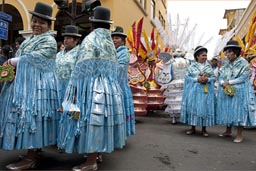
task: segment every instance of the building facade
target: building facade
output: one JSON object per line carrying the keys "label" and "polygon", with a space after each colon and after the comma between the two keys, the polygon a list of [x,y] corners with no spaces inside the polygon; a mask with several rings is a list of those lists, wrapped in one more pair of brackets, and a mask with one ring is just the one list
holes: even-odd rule
{"label": "building facade", "polygon": [[[166,0],[100,0],[102,6],[110,7],[111,13],[111,18],[114,22],[113,26],[119,25],[123,27],[126,33],[133,23],[133,22],[137,21],[142,17],[144,17],[143,28],[149,34],[154,26],[152,19],[156,17],[160,20],[164,28],[166,24],[166,19],[167,11],[166,7],[167,3]],[[20,36],[20,34],[25,37],[31,33],[30,23],[31,19],[31,16],[28,10],[34,10],[35,4],[40,0],[6,0],[1,3],[0,7],[5,11],[2,11],[12,16],[13,20],[9,22],[8,35],[8,40],[1,40],[0,45],[9,44],[13,44],[16,37]],[[54,30],[56,34],[56,39],[61,41],[61,34],[64,30],[65,25],[72,24],[79,26],[79,32],[85,37],[90,31],[90,26],[88,18],[89,18],[90,14],[81,12],[82,6],[82,2],[87,0],[69,0],[69,7],[63,10],[59,9],[56,3],[52,0],[44,0],[43,2],[48,4],[53,7],[53,15],[56,19],[52,25],[52,30]]]}
{"label": "building facade", "polygon": [[227,31],[229,31],[235,27],[235,36],[239,36],[242,40],[245,37],[248,31],[250,25],[251,19],[256,10],[256,2],[255,0],[251,0],[247,8],[245,9],[229,9],[225,10],[224,19],[227,19],[227,28],[223,29],[220,29],[219,33],[220,35],[224,35]]}
{"label": "building facade", "polygon": [[227,28],[223,29],[220,29],[219,33],[220,35],[224,35],[227,32],[231,30],[236,26],[237,26],[242,17],[245,10],[247,9],[244,8],[240,8],[242,9],[226,9],[224,15],[223,19],[226,19],[227,23]]}

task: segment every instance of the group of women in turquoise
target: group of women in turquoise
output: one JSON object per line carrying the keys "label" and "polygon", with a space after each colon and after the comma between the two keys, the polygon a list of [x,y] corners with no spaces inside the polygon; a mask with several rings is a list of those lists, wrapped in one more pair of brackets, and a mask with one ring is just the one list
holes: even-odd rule
{"label": "group of women in turquoise", "polygon": [[236,40],[229,40],[223,50],[228,60],[220,69],[218,76],[219,84],[217,94],[214,93],[214,87],[215,77],[211,65],[206,61],[207,57],[207,50],[205,47],[199,46],[195,49],[194,56],[196,61],[190,65],[187,71],[185,79],[184,92],[182,101],[181,122],[185,123],[193,127],[185,132],[189,135],[196,133],[196,126],[202,126],[202,135],[208,138],[208,133],[206,130],[206,126],[222,125],[227,127],[225,132],[218,135],[222,137],[231,137],[232,126],[237,126],[237,134],[232,142],[239,143],[243,141],[242,131],[244,126],[250,127],[256,125],[255,96],[252,85],[250,84],[249,75],[250,70],[248,61],[246,60],[240,55],[241,48]]}
{"label": "group of women in turquoise", "polygon": [[[6,168],[10,170],[22,170],[34,168],[38,165],[41,148],[51,145],[58,145],[58,147],[68,153],[86,153],[88,156],[85,162],[80,165],[73,168],[75,171],[98,170],[97,160],[97,154],[102,152],[111,153],[116,148],[124,148],[127,137],[135,134],[135,122],[131,92],[127,89],[128,81],[118,77],[125,75],[126,70],[123,63],[119,64],[116,49],[111,36],[110,26],[113,22],[110,18],[110,9],[101,6],[95,7],[93,15],[90,19],[93,29],[91,33],[85,37],[81,44],[77,45],[77,39],[81,36],[78,32],[78,28],[71,26],[67,26],[63,34],[65,49],[59,52],[56,60],[57,47],[57,43],[50,29],[52,20],[52,7],[43,3],[37,2],[34,11],[28,11],[32,14],[31,25],[33,34],[22,43],[17,52],[16,57],[7,61],[7,65],[13,65],[17,71],[13,82],[6,82],[0,95],[0,148],[6,150],[14,150],[18,149],[29,150],[25,156],[21,156],[18,162],[7,165]],[[72,49],[67,47],[72,44]],[[72,40],[68,40],[71,36]],[[124,71],[120,69],[124,67]]]}

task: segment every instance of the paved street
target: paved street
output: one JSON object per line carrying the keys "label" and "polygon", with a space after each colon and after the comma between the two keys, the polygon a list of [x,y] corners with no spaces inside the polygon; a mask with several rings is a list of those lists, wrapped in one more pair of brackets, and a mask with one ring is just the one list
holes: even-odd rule
{"label": "paved street", "polygon": [[[222,138],[217,136],[217,134],[223,132],[225,128],[218,126],[208,128],[209,137],[202,137],[200,134],[200,128],[198,128],[198,133],[195,135],[186,135],[185,131],[188,127],[182,124],[172,125],[171,126],[169,117],[141,116],[136,117],[137,122],[136,126],[137,130],[137,134],[127,140],[127,144],[125,148],[121,150],[117,150],[110,154],[103,154],[103,163],[99,164],[99,170],[139,170],[151,171],[162,170],[174,171],[183,170],[203,171],[220,170],[256,170],[256,129],[245,129],[244,134],[245,139],[243,143],[237,144],[233,143],[231,138]],[[83,161],[83,155],[61,153],[53,147],[49,147],[44,149],[41,162],[37,169],[38,170],[70,170],[74,166]],[[16,151],[10,152],[1,150],[0,153],[1,158],[0,163],[0,170],[4,170],[6,165],[17,160],[17,155],[21,153],[25,154],[25,151]],[[236,131],[234,128],[233,130],[234,134]]]}

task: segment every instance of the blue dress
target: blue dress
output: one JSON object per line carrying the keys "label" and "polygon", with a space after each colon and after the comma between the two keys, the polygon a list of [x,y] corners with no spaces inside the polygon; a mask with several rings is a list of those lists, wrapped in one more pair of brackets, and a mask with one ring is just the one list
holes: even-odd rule
{"label": "blue dress", "polygon": [[[93,31],[83,40],[78,53],[78,60],[72,74],[64,99],[63,106],[64,112],[60,121],[60,139],[57,146],[64,149],[68,153],[75,151],[79,153],[111,152],[116,148],[124,148],[126,136],[125,121],[125,117],[122,92],[121,88],[118,82],[118,66],[116,50],[112,41],[110,30],[99,28]],[[80,112],[78,119],[69,114],[69,109],[74,104],[79,108]]]}
{"label": "blue dress", "polygon": [[134,135],[135,133],[135,115],[134,110],[133,97],[128,81],[128,69],[130,58],[130,54],[126,46],[119,46],[117,49],[117,56],[119,64],[118,69],[119,74],[118,79],[119,77],[119,83],[123,92],[124,103],[126,119],[126,134],[127,136]]}
{"label": "blue dress", "polygon": [[56,58],[56,73],[58,80],[58,89],[59,93],[60,103],[62,103],[64,98],[65,92],[68,85],[69,80],[71,76],[72,71],[75,66],[77,59],[78,56],[77,55],[79,49],[79,45],[77,45],[69,51],[67,52],[65,49],[57,53]]}
{"label": "blue dress", "polygon": [[55,57],[57,50],[57,44],[54,38],[49,31],[40,35],[35,35],[28,38],[22,43],[17,52],[16,55],[20,59],[16,68],[16,75],[14,81],[10,83],[6,83],[1,93],[0,98],[0,148],[7,150],[22,149],[33,149],[56,144],[57,136],[57,125],[59,117],[57,113],[57,106],[58,102],[56,81],[55,68]]}
{"label": "blue dress", "polygon": [[[214,87],[215,77],[211,65],[207,62],[203,64],[197,62],[193,62],[189,67],[185,76],[184,91],[182,99],[181,110],[181,116],[180,121],[183,123],[194,126],[211,126],[215,125],[215,96]],[[197,79],[200,74],[207,74],[209,79],[207,83],[204,85],[198,82]]]}
{"label": "blue dress", "polygon": [[[219,77],[219,82],[217,98],[217,124],[228,126],[256,126],[255,100],[255,96],[251,83],[250,85],[249,75],[250,69],[249,64],[243,57],[239,57],[232,63],[228,61],[220,70]],[[232,86],[234,86],[236,90],[234,96],[232,97],[225,94],[221,84],[228,81]]]}

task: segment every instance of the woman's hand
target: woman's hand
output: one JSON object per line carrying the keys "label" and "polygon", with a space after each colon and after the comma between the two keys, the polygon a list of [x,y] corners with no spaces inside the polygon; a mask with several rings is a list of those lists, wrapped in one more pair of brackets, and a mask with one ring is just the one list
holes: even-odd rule
{"label": "woman's hand", "polygon": [[225,89],[226,86],[230,85],[229,82],[226,82],[222,83],[223,90],[224,89]]}
{"label": "woman's hand", "polygon": [[199,76],[197,80],[198,80],[198,82],[202,84],[206,84],[208,80],[208,77],[204,74],[203,74]]}

